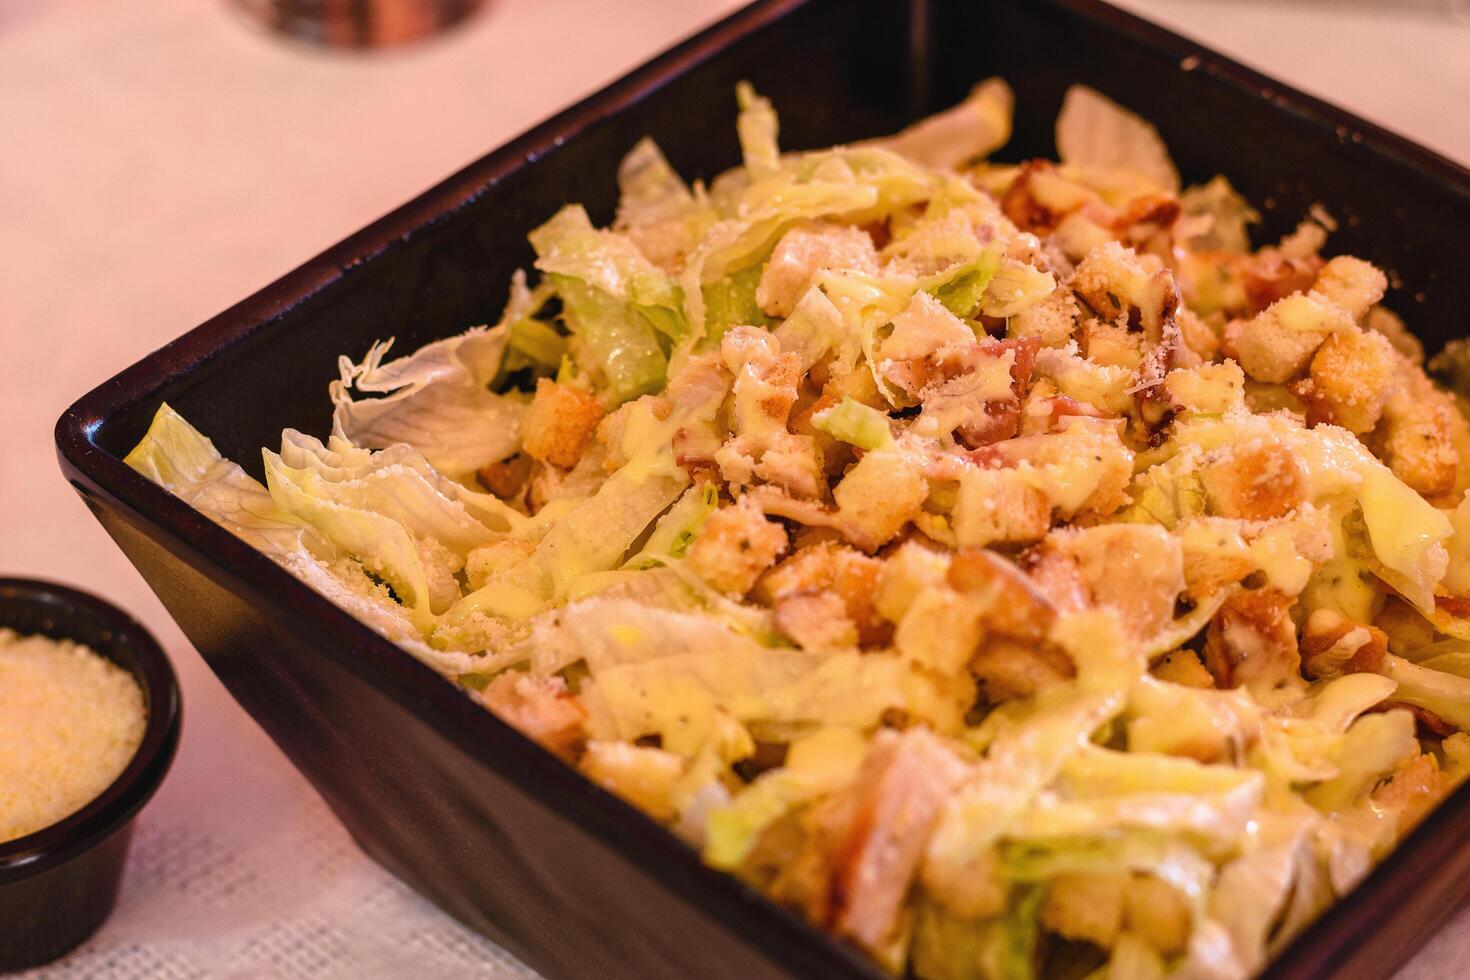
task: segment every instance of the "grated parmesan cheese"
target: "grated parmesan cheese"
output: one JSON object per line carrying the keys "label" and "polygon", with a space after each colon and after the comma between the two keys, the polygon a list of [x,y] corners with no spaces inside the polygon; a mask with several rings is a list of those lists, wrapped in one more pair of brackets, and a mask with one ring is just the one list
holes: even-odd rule
{"label": "grated parmesan cheese", "polygon": [[0,629],[0,843],[38,831],[67,817],[101,794],[129,763],[141,741],[146,721],[142,690],[130,673],[79,644]]}

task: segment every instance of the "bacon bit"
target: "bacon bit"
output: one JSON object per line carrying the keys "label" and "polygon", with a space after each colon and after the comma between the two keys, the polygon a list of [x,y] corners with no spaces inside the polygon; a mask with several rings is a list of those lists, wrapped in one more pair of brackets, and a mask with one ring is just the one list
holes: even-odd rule
{"label": "bacon bit", "polygon": [[1421,734],[1449,737],[1459,730],[1453,725],[1441,719],[1438,715],[1427,709],[1399,701],[1384,701],[1368,709],[1366,713],[1375,713],[1398,709],[1406,710],[1413,714],[1418,724],[1418,728]]}
{"label": "bacon bit", "polygon": [[1452,616],[1458,618],[1465,618],[1470,617],[1470,598],[1436,595],[1435,600],[1436,607],[1443,610]]}
{"label": "bacon bit", "polygon": [[1244,288],[1250,307],[1246,312],[1251,315],[1258,313],[1277,301],[1295,293],[1308,291],[1312,288],[1324,263],[1320,257],[1286,257],[1276,252],[1262,251],[1245,267]]}
{"label": "bacon bit", "polygon": [[505,460],[488,464],[479,469],[476,474],[477,481],[488,491],[503,500],[511,500],[517,497],[525,488],[531,476],[532,460],[527,454],[519,453]]}
{"label": "bacon bit", "polygon": [[1031,193],[1030,183],[1034,173],[1056,169],[1051,161],[1037,159],[1024,162],[1020,167],[1019,172],[1002,198],[1001,207],[1006,216],[1021,229],[1038,234],[1046,234],[1054,231],[1063,216],[1041,205]]}

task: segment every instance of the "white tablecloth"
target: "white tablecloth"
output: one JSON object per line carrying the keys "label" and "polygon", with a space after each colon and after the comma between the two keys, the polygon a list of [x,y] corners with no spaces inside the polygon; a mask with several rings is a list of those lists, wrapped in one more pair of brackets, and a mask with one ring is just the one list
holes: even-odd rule
{"label": "white tablecloth", "polygon": [[[185,733],[175,770],[145,814],[117,913],[95,939],[48,972],[55,976],[111,978],[448,976],[520,976],[525,968],[418,899],[359,853],[303,780],[222,689],[143,583],[61,479],[53,459],[51,425],[72,398],[492,147],[737,5],[737,0],[495,0],[465,28],[430,45],[373,57],[317,55],[243,29],[219,0],[2,0],[0,18],[0,573],[54,578],[94,590],[138,614],[171,653],[185,687]],[[1129,0],[1129,5],[1465,161],[1470,161],[1470,28],[1433,13],[1391,14],[1386,4],[1264,4],[1219,0]],[[1470,914],[1465,914],[1412,962],[1403,977],[1457,976],[1470,945]]]}

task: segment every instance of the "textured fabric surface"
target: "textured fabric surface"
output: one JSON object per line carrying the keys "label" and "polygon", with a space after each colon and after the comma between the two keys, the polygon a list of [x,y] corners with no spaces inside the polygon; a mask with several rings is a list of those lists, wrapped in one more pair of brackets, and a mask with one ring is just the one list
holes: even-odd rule
{"label": "textured fabric surface", "polygon": [[[55,578],[95,591],[132,611],[151,627],[175,661],[185,690],[185,730],[176,767],[142,820],[117,912],[92,942],[40,975],[114,980],[195,978],[506,977],[530,975],[512,957],[442,915],[363,856],[300,776],[224,692],[138,576],[65,485],[55,466],[50,427],[71,399],[469,161],[730,9],[738,0],[625,0],[614,5],[591,0],[489,0],[482,16],[441,41],[380,57],[324,56],[257,35],[239,24],[220,0],[2,0],[0,15],[0,253],[0,572]],[[1210,0],[1126,0],[1126,5],[1470,163],[1470,29],[1430,2],[1333,4]],[[1462,913],[1399,975],[1402,980],[1462,975],[1470,947],[1470,913]]]}

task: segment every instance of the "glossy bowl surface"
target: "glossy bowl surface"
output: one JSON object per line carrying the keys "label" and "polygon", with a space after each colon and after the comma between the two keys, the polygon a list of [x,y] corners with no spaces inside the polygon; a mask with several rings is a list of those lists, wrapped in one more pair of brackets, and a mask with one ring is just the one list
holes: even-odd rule
{"label": "glossy bowl surface", "polygon": [[[1393,271],[1392,303],[1434,348],[1458,333],[1470,303],[1470,174],[1416,145],[1096,0],[760,0],[504,146],[85,395],[57,423],[61,465],[91,510],[141,571],[225,685],[307,776],[368,853],[434,902],[551,977],[879,977],[867,960],[706,866],[677,839],[468,700],[459,690],[121,462],[165,399],[258,478],[261,446],[275,446],[285,426],[325,435],[338,354],[360,357],[373,341],[393,335],[401,352],[497,318],[513,269],[531,264],[525,234],[567,201],[581,201],[599,223],[613,215],[616,161],[643,135],[652,135],[683,175],[708,178],[738,161],[733,85],[747,78],[778,107],[783,147],[818,147],[894,131],[920,115],[956,102],[981,77],[1006,76],[1018,95],[1017,127],[1004,159],[1052,155],[1052,124],[1068,84],[1084,81],[1141,113],[1159,127],[1187,181],[1224,173],[1265,213],[1262,240],[1281,236],[1318,202],[1341,223],[1330,244]],[[1470,787],[1448,800],[1364,884],[1288,948],[1267,972],[1291,977],[1387,976],[1470,890]]]}
{"label": "glossy bowl surface", "polygon": [[171,664],[150,634],[126,613],[92,595],[55,583],[0,577],[0,627],[81,643],[132,673],[143,691],[148,718],[140,746],[128,765],[96,799],[56,824],[0,845],[0,973],[49,962],[83,942],[102,924],[114,906],[137,814],[162,782],[175,754],[181,726],[181,698]]}

